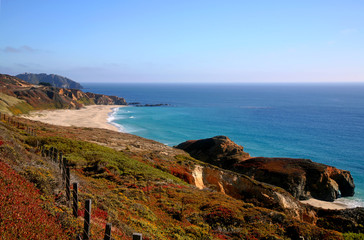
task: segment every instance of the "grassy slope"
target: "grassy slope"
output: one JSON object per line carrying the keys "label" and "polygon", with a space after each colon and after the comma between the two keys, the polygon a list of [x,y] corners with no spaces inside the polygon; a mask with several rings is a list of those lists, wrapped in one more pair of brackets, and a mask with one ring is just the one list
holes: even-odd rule
{"label": "grassy slope", "polygon": [[[181,181],[169,173],[168,168],[157,169],[143,162],[147,162],[148,157],[142,159],[143,154],[133,158],[130,150],[118,151],[104,146],[60,136],[56,129],[42,124],[34,126],[39,130],[39,137],[27,137],[24,132],[2,124],[0,129],[1,135],[7,143],[0,146],[0,157],[9,161],[25,176],[37,185],[45,199],[50,199],[64,215],[59,221],[67,229],[70,225],[79,230],[80,218],[72,223],[70,219],[70,210],[64,207],[64,193],[59,183],[59,175],[50,162],[40,157],[38,153],[32,153],[32,146],[36,145],[37,140],[46,147],[55,146],[64,152],[72,167],[71,173],[73,181],[80,182],[80,203],[81,207],[85,199],[93,199],[93,215],[92,234],[95,239],[101,239],[106,222],[113,222],[113,235],[115,239],[128,239],[133,232],[142,232],[145,239],[288,239],[300,235],[308,239],[341,239],[339,233],[318,228],[312,225],[294,220],[282,213],[258,207],[232,198],[221,193],[210,191],[202,191]],[[182,156],[176,156],[175,169],[183,160]]]}
{"label": "grassy slope", "polygon": [[24,101],[14,97],[7,95],[3,93],[0,93],[0,111],[1,113],[5,113],[11,115],[15,114],[27,113],[34,108],[32,107]]}

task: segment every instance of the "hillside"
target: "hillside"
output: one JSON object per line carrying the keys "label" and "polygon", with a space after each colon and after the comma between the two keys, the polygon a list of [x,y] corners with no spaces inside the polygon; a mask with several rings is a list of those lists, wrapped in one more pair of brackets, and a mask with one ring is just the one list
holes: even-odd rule
{"label": "hillside", "polygon": [[127,105],[126,101],[122,98],[100,94],[86,93],[80,90],[37,85],[30,84],[16,77],[0,74],[0,110],[8,114],[18,114],[27,113],[32,110],[47,109],[76,109],[86,105],[90,105],[94,104],[101,105]]}
{"label": "hillside", "polygon": [[[181,145],[202,161],[197,160],[181,149],[172,148],[161,143],[129,134],[103,129],[84,127],[62,127],[10,116],[36,109],[61,108],[77,108],[90,104],[127,104],[123,98],[83,92],[79,90],[34,85],[8,75],[0,75],[0,228],[3,239],[74,239],[83,233],[83,223],[89,212],[85,210],[86,200],[91,200],[91,239],[100,239],[104,238],[105,224],[112,223],[111,231],[113,239],[131,239],[134,232],[143,233],[143,239],[344,239],[363,239],[364,209],[326,210],[302,204],[292,190],[274,186],[267,177],[262,179],[268,183],[257,181],[263,175],[283,174],[284,159],[279,159],[279,165],[267,164],[276,159],[263,159],[265,163],[248,173],[239,168],[245,163],[250,164],[252,159],[244,149],[223,136],[200,141],[189,141]],[[318,171],[325,181],[317,182],[316,186],[325,188],[329,185],[340,189],[341,184],[336,175],[344,176],[350,188],[350,173],[319,165]],[[76,201],[66,190],[73,182],[78,184],[78,197]],[[303,185],[291,185],[295,190]],[[28,204],[34,210],[28,211]]]}
{"label": "hillside", "polygon": [[[0,159],[35,184],[41,193],[40,199],[47,202],[52,215],[56,216],[57,222],[67,229],[70,239],[74,239],[75,235],[81,231],[82,225],[82,209],[79,218],[72,218],[72,210],[66,206],[66,196],[62,186],[61,176],[57,171],[58,164],[54,164],[49,157],[42,157],[42,151],[53,147],[63,152],[71,171],[71,181],[79,183],[79,205],[83,210],[85,199],[92,199],[92,233],[94,239],[102,239],[106,222],[111,222],[113,226],[112,233],[114,239],[130,239],[133,232],[141,232],[144,239],[299,239],[300,235],[306,239],[345,239],[341,233],[324,228],[331,228],[333,219],[340,219],[335,215],[320,211],[320,218],[315,209],[301,204],[282,189],[274,188],[246,177],[199,162],[180,150],[168,147],[160,143],[135,136],[102,129],[98,129],[54,126],[19,118],[13,120],[20,123],[11,125],[3,120],[0,124]],[[230,197],[217,189],[211,181],[211,186],[201,189],[196,187],[196,173],[190,173],[197,165],[216,173],[223,174],[224,179],[242,178],[249,187],[245,189],[240,189],[242,195],[249,196],[243,199]],[[274,197],[277,193],[284,198],[288,208],[284,209]],[[37,136],[29,136],[28,126],[36,131]],[[297,209],[292,209],[288,205],[295,205]],[[228,189],[227,183],[220,183]],[[59,216],[56,212],[63,212]],[[18,211],[15,207],[12,211]]]}
{"label": "hillside", "polygon": [[30,73],[26,73],[22,74],[19,74],[15,76],[29,83],[36,85],[40,83],[48,83],[55,87],[73,89],[82,89],[83,87],[78,83],[68,78],[59,75],[53,74],[48,74],[42,73],[38,74]]}

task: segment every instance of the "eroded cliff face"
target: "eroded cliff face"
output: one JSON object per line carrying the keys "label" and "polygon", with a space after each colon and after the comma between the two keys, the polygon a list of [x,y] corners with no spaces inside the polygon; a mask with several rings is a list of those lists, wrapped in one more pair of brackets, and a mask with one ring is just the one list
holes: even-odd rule
{"label": "eroded cliff face", "polygon": [[316,221],[316,215],[314,211],[309,209],[304,206],[287,192],[285,190],[256,181],[244,175],[221,169],[208,166],[195,165],[192,174],[196,187],[203,189],[209,188],[224,193],[237,199],[240,199],[254,204],[254,205],[284,212],[292,217],[308,222],[313,223]]}
{"label": "eroded cliff face", "polygon": [[310,160],[306,159],[276,158],[253,158],[234,164],[230,168],[234,171],[248,175],[257,180],[278,186],[284,188],[295,197],[302,200],[311,198],[311,197],[327,201],[332,201],[341,196],[345,197],[354,195],[354,190],[355,186],[350,172],[332,167],[327,165],[316,163]]}
{"label": "eroded cliff face", "polygon": [[311,197],[327,201],[333,201],[339,197],[353,196],[355,187],[353,179],[349,171],[342,170],[326,165],[314,162],[308,159],[276,158],[267,158],[261,157],[251,158],[248,153],[243,151],[243,147],[236,144],[226,137],[221,136],[211,138],[198,140],[192,140],[179,144],[177,148],[184,150],[197,159],[225,169],[229,170],[249,176],[253,179],[280,187],[286,190],[298,199],[302,200],[311,198]]}
{"label": "eroded cliff face", "polygon": [[25,101],[35,109],[54,108],[79,108],[85,105],[95,104],[100,105],[127,105],[125,99],[119,97],[103,95],[103,94],[86,93],[80,90],[52,87],[47,86],[33,85],[23,81],[23,80],[7,75],[0,75],[1,91],[3,93]]}

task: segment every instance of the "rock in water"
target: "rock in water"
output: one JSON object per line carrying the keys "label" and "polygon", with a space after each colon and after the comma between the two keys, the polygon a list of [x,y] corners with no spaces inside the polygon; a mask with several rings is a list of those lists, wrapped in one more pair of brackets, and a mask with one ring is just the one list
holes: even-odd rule
{"label": "rock in water", "polygon": [[339,197],[353,196],[355,187],[353,179],[349,171],[342,170],[326,165],[314,162],[308,159],[276,158],[263,158],[265,157],[250,158],[249,154],[243,151],[243,147],[236,144],[227,137],[223,136],[219,136],[211,138],[198,140],[191,140],[180,144],[176,147],[188,152],[193,157],[199,160],[230,170],[247,175],[259,181],[278,186],[288,191],[295,197],[302,200],[311,198],[311,197],[327,201],[333,201]]}

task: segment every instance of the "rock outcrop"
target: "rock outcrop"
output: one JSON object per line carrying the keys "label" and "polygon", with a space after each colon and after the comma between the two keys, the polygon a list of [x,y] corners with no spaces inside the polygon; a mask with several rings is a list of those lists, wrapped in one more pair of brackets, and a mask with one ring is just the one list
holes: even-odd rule
{"label": "rock outcrop", "polygon": [[94,103],[98,105],[125,105],[127,104],[124,98],[122,98],[115,96],[111,96],[100,94],[98,94],[87,92],[86,95],[89,99],[93,99]]}
{"label": "rock outcrop", "polygon": [[198,140],[190,140],[180,144],[175,147],[184,150],[190,154],[193,157],[197,159],[214,165],[219,167],[226,168],[236,163],[244,160],[250,158],[250,155],[244,151],[243,147],[238,145],[225,136],[216,136],[216,137]]}
{"label": "rock outcrop", "polygon": [[355,187],[352,176],[349,171],[342,170],[326,165],[314,162],[308,159],[274,158],[266,158],[261,157],[257,158],[252,158],[235,164],[230,168],[237,172],[245,174],[252,177],[257,180],[279,186],[285,189],[297,198],[302,200],[312,198],[328,201],[333,201],[339,197],[353,196]]}
{"label": "rock outcrop", "polygon": [[350,172],[326,165],[313,162],[307,159],[273,158],[265,158],[261,157],[255,158],[249,158],[249,154],[244,152],[242,147],[234,143],[226,137],[221,136],[207,139],[188,141],[180,144],[176,147],[184,150],[197,159],[223,168],[249,176],[256,180],[278,186],[288,191],[295,197],[302,200],[311,198],[311,197],[327,201],[332,201],[341,196],[353,196],[355,186]]}
{"label": "rock outcrop", "polygon": [[201,189],[205,189],[206,188],[215,190],[246,202],[252,203],[256,206],[258,206],[284,212],[290,216],[307,222],[314,223],[317,219],[315,211],[305,207],[301,203],[285,190],[255,180],[245,175],[207,165],[204,166],[200,165],[195,165],[192,174],[195,182],[195,186]]}

